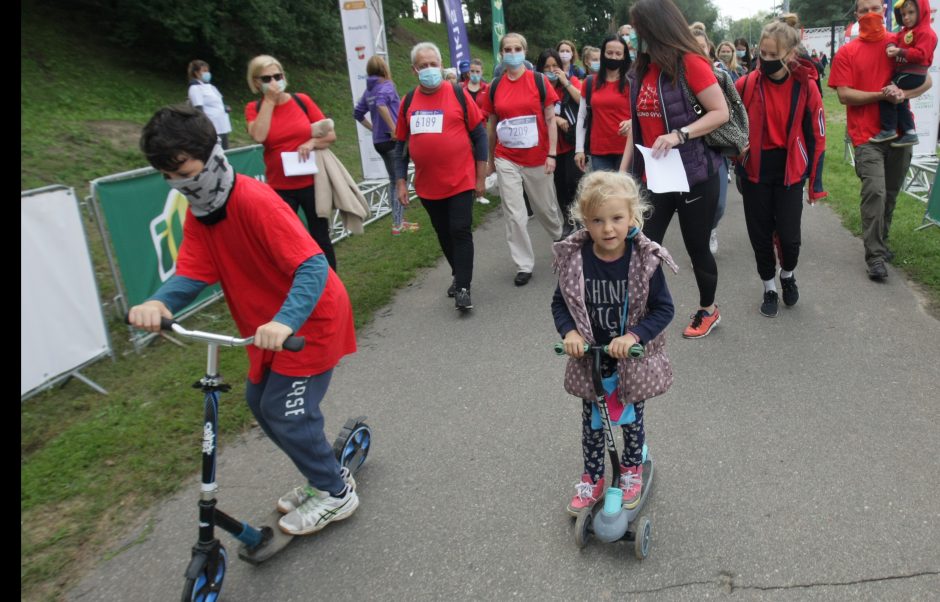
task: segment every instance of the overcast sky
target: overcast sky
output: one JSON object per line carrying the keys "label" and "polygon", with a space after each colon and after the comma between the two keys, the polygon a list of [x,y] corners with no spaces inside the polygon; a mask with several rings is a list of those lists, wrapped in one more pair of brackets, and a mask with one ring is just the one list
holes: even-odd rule
{"label": "overcast sky", "polygon": [[781,3],[771,0],[712,0],[712,2],[719,10],[722,16],[726,17],[730,17],[735,20],[754,15],[759,11],[771,11],[773,6]]}

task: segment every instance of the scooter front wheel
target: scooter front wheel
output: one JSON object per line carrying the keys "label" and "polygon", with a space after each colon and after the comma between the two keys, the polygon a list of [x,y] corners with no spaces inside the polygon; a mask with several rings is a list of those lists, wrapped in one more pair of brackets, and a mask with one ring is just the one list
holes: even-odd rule
{"label": "scooter front wheel", "polygon": [[642,516],[637,520],[635,530],[634,549],[635,555],[639,560],[643,560],[648,557],[651,538],[651,522],[648,517]]}
{"label": "scooter front wheel", "polygon": [[575,541],[576,545],[579,549],[583,549],[587,544],[589,537],[589,532],[592,521],[592,508],[588,507],[581,510],[576,519],[574,529],[575,527]]}
{"label": "scooter front wheel", "polygon": [[223,546],[219,545],[214,571],[211,563],[204,557],[200,570],[195,576],[186,578],[182,596],[182,602],[216,602],[220,595],[226,570],[227,554]]}

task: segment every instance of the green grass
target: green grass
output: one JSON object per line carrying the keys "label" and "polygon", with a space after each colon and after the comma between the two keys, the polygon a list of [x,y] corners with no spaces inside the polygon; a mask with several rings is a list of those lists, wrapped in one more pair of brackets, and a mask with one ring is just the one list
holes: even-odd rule
{"label": "green grass", "polygon": [[[21,574],[22,600],[59,600],[84,572],[115,551],[131,524],[153,504],[178,489],[182,481],[197,471],[202,407],[199,393],[189,387],[204,371],[204,349],[194,345],[184,349],[160,340],[138,354],[131,352],[126,329],[112,310],[106,315],[117,360],[93,363],[82,372],[110,392],[103,397],[76,380],[27,400],[21,407],[21,525]],[[23,7],[21,69],[26,76],[21,81],[22,190],[57,183],[74,187],[79,196],[86,196],[90,179],[146,166],[137,148],[138,131],[157,107],[186,99],[186,82],[180,73],[153,73],[144,60],[114,49],[87,33],[96,29],[84,15],[38,9],[32,4]],[[441,254],[426,212],[418,205],[408,210],[407,219],[421,223],[421,231],[391,238],[388,218],[368,226],[364,235],[346,238],[335,246],[340,272],[352,300],[357,328],[362,326],[423,268],[433,265]],[[357,179],[361,173],[347,72],[285,65],[294,91],[307,91],[336,123],[338,141],[332,149]],[[223,445],[254,424],[243,398],[247,360],[243,351],[222,352],[221,371],[234,388],[224,397],[219,419]],[[446,49],[444,29],[425,22],[405,21],[389,35],[392,74],[401,93],[417,84],[409,63],[409,48],[418,41],[431,40]],[[215,82],[233,109],[232,146],[248,144],[243,115],[244,104],[253,100],[241,77]],[[108,308],[115,290],[100,237],[92,221],[85,223],[103,301]],[[236,330],[224,304],[216,303],[187,321],[189,327],[227,332]],[[496,205],[475,205],[475,224]],[[474,48],[475,55],[488,56],[488,49]]]}
{"label": "green grass", "polygon": [[[940,316],[940,229],[930,228],[920,231],[913,231],[921,224],[926,205],[908,194],[902,192],[899,196],[894,214],[890,236],[890,244],[896,255],[893,265],[902,270],[924,294],[928,309],[934,316]],[[845,159],[845,107],[839,103],[837,95],[833,89],[825,88],[824,101],[827,117],[827,148],[824,177],[824,185],[830,196],[822,202],[832,207],[841,218],[844,226],[856,236],[861,234],[859,203],[860,195],[860,182],[852,166]],[[864,261],[860,253],[859,262]]]}

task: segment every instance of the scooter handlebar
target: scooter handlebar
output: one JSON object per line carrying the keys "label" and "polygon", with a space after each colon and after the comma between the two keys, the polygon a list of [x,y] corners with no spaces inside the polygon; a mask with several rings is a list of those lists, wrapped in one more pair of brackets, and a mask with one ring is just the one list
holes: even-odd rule
{"label": "scooter handlebar", "polygon": [[[204,342],[216,343],[228,346],[244,346],[253,343],[253,337],[243,338],[239,338],[197,331],[193,331],[186,329],[175,320],[161,317],[161,330],[173,332],[189,339]],[[295,336],[293,335],[286,338],[282,345],[284,351],[296,352],[301,351],[305,346],[305,338],[301,336]],[[124,317],[125,323],[130,324],[128,312]]]}
{"label": "scooter handlebar", "polygon": [[[636,343],[631,346],[628,352],[628,356],[634,359],[638,359],[643,357],[645,353],[644,347],[640,343]],[[593,350],[599,350],[603,353],[609,355],[609,345],[597,346],[592,346],[588,343],[584,343],[584,352],[586,353]],[[565,355],[564,342],[559,342],[554,345],[555,354],[560,356]]]}

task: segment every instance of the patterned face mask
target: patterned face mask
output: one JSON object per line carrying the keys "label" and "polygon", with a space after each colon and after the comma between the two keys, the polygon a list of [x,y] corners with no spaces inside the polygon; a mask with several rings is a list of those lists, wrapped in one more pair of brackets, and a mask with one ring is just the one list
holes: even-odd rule
{"label": "patterned face mask", "polygon": [[166,181],[169,186],[182,194],[188,200],[194,216],[199,217],[206,216],[222,207],[227,200],[234,184],[235,174],[234,170],[227,160],[220,144],[216,144],[202,171],[194,177],[182,179],[171,179]]}

